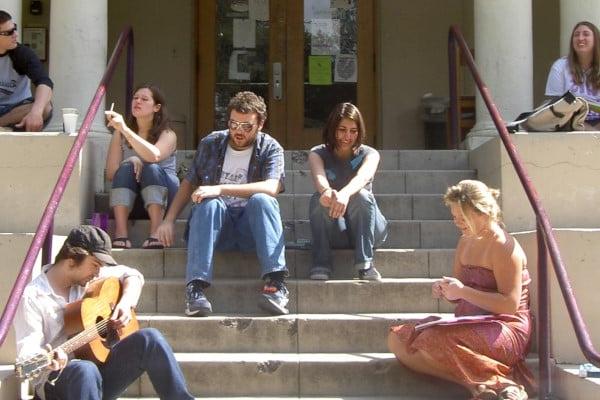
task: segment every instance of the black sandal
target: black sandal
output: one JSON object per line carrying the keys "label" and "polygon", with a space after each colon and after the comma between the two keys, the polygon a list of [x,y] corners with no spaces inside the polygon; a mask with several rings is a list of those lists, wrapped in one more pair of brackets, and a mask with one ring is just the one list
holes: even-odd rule
{"label": "black sandal", "polygon": [[142,246],[143,249],[164,249],[164,245],[160,241],[159,239],[151,237],[148,237]]}
{"label": "black sandal", "polygon": [[[112,240],[112,248],[115,249],[130,249],[132,246],[130,241],[128,237],[119,237]],[[122,242],[123,244],[121,245],[115,244],[115,242]]]}

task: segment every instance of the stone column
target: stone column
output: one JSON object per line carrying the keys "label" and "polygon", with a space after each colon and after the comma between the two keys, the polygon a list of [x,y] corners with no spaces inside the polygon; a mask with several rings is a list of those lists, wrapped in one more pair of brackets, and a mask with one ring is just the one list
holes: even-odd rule
{"label": "stone column", "polygon": [[[50,15],[50,29],[49,74],[54,83],[54,92],[53,99],[54,109],[53,118],[47,130],[52,131],[62,131],[62,118],[61,107],[76,107],[80,112],[77,128],[81,126],[85,114],[105,70],[107,59],[107,0],[52,0]],[[104,101],[100,107],[91,128],[87,143],[89,150],[86,154],[94,158],[87,164],[93,167],[93,187],[98,191],[103,189],[104,180],[103,175],[106,150],[110,138],[105,127]]]}
{"label": "stone column", "polygon": [[22,36],[21,38],[22,32],[22,18],[21,20],[22,12],[22,0],[3,0],[3,3],[0,9],[5,11],[9,13],[12,17],[12,21],[18,25],[18,29],[19,37],[18,41],[21,42]]}
{"label": "stone column", "polygon": [[567,55],[569,50],[572,29],[578,21],[588,21],[600,27],[600,6],[597,0],[560,0],[560,55]]}
{"label": "stone column", "polygon": [[[533,105],[533,59],[532,36],[532,11],[531,0],[474,0],[474,9],[475,61],[483,80],[489,88],[492,98],[505,121],[512,121],[522,112],[530,110]],[[477,90],[476,103],[477,123],[467,137],[465,144],[467,148],[475,148],[498,134],[485,105]]]}

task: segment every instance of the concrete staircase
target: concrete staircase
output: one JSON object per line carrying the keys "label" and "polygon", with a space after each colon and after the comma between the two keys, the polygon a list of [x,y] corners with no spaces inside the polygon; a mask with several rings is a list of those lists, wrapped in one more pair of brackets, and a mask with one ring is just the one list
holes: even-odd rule
{"label": "concrete staircase", "polygon": [[[184,302],[185,244],[182,240],[178,248],[159,250],[115,250],[115,256],[120,262],[139,268],[148,279],[139,306],[139,318],[142,325],[158,328],[169,340],[183,369],[192,393],[201,398],[281,398],[374,399],[460,399],[468,397],[461,387],[416,374],[400,366],[386,347],[388,328],[400,321],[422,317],[434,313],[448,313],[452,308],[431,298],[430,287],[434,279],[451,273],[453,251],[458,235],[440,198],[446,187],[462,179],[477,177],[475,171],[469,169],[467,151],[382,151],[382,161],[375,180],[374,190],[383,213],[390,221],[389,239],[382,249],[377,250],[375,263],[385,279],[379,283],[355,280],[351,250],[336,250],[333,280],[325,282],[307,280],[310,264],[310,228],[307,218],[309,197],[313,191],[304,151],[286,152],[286,193],[279,197],[288,247],[286,257],[289,268],[290,315],[278,317],[266,316],[256,305],[260,287],[258,262],[253,254],[220,253],[215,260],[215,283],[207,292],[216,314],[207,318],[188,318],[183,316]],[[157,397],[147,377],[143,377],[124,394],[128,398]],[[148,233],[148,220],[132,222],[130,236],[134,244],[139,246]],[[107,207],[106,195],[98,195],[97,210]],[[176,224],[179,238],[186,224],[182,219]],[[190,154],[182,154],[183,166],[190,161]]]}

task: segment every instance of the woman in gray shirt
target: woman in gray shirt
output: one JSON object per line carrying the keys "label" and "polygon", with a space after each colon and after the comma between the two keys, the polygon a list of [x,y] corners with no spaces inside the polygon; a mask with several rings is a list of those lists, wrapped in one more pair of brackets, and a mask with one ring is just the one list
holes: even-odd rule
{"label": "woman in gray shirt", "polygon": [[331,248],[354,248],[354,266],[360,279],[378,280],[382,277],[373,265],[374,248],[382,244],[387,235],[387,223],[379,209],[372,191],[372,182],[380,160],[378,151],[362,143],[365,137],[365,125],[361,114],[357,107],[350,103],[339,103],[331,112],[323,132],[324,143],[311,149],[309,156],[309,163],[316,191],[310,202],[310,217],[312,236],[313,265],[310,274],[310,279],[325,280],[330,278],[332,265]]}
{"label": "woman in gray shirt", "polygon": [[179,180],[176,173],[176,160],[175,155],[177,143],[176,134],[169,126],[164,97],[157,87],[150,85],[144,85],[135,90],[132,102],[132,117],[130,122],[131,128],[126,125],[122,116],[114,111],[105,111],[109,126],[115,129],[109,148],[106,165],[107,178],[113,182],[110,197],[110,204],[113,209],[115,220],[115,237],[113,241],[113,248],[131,248],[131,243],[128,237],[127,219],[134,205],[136,195],[140,193],[150,220],[150,233],[141,248],[158,249],[165,247],[156,237],[156,230],[162,221],[166,208],[179,188]]}

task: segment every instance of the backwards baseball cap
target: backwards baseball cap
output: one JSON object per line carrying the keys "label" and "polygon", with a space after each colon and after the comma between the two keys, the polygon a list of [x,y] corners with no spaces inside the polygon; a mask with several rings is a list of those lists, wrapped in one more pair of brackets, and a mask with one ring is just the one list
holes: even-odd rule
{"label": "backwards baseball cap", "polygon": [[74,247],[79,247],[85,249],[92,255],[100,260],[104,265],[118,265],[118,264],[111,255],[111,240],[108,234],[98,227],[91,225],[82,225],[71,230],[65,242]]}

